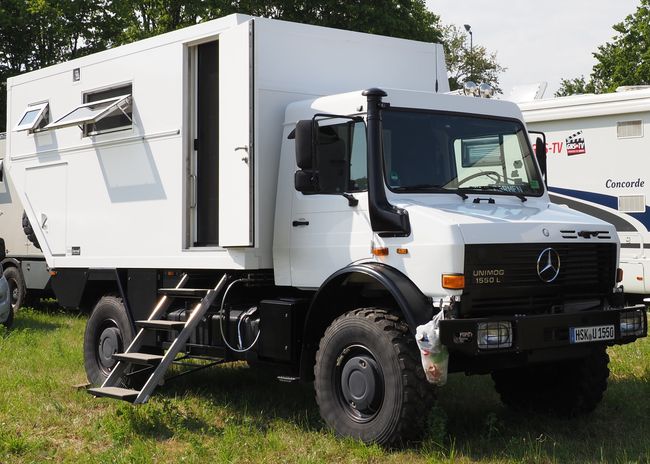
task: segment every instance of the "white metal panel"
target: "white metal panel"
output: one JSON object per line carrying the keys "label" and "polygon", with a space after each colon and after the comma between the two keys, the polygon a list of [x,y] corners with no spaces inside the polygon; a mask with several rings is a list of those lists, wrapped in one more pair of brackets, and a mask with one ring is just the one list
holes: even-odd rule
{"label": "white metal panel", "polygon": [[67,207],[67,163],[61,163],[26,169],[26,194],[32,213],[32,217],[38,219],[38,226],[32,224],[38,233],[39,229],[43,235],[38,237],[42,250],[46,245],[52,255],[66,255],[66,237],[67,219],[66,215]]}
{"label": "white metal panel", "polygon": [[360,201],[356,207],[351,207],[342,195],[307,195],[294,191],[292,214],[292,229],[290,233],[291,277],[295,287],[318,288],[331,274],[355,261],[372,258],[371,245],[373,235],[368,214],[368,199],[367,192],[353,194]]}
{"label": "white metal panel", "polygon": [[251,61],[252,45],[251,35],[253,21],[236,26],[219,35],[219,93],[220,107],[219,130],[219,245],[224,247],[253,245],[251,178],[254,151],[251,138],[251,105],[252,65]]}

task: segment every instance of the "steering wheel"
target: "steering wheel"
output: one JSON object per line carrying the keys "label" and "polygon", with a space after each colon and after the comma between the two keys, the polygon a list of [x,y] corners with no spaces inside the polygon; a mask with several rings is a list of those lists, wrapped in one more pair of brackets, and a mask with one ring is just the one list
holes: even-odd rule
{"label": "steering wheel", "polygon": [[500,182],[502,177],[501,176],[498,172],[494,171],[483,171],[476,173],[469,176],[459,181],[457,185],[459,186],[464,183],[472,179],[482,176],[486,176],[496,182]]}

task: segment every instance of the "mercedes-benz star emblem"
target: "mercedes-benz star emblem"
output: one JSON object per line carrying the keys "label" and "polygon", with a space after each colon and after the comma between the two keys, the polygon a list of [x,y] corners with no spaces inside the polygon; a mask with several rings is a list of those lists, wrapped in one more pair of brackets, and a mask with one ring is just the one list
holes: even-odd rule
{"label": "mercedes-benz star emblem", "polygon": [[540,254],[537,260],[537,273],[541,280],[548,283],[553,282],[558,277],[560,270],[560,257],[557,251],[552,248],[545,248]]}

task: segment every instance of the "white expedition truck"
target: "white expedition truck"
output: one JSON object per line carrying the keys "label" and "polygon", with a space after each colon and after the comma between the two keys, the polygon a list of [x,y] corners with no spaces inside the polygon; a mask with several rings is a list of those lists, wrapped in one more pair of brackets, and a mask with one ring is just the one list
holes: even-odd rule
{"label": "white expedition truck", "polygon": [[38,302],[39,298],[52,296],[50,285],[50,277],[46,262],[19,200],[12,183],[8,177],[4,176],[2,164],[6,153],[6,133],[0,133],[0,235],[5,241],[6,255],[1,261],[4,275],[9,285],[11,297],[11,304],[14,312],[24,305],[31,305]]}
{"label": "white expedition truck", "polygon": [[621,241],[620,266],[624,271],[622,283],[627,294],[648,296],[650,292],[650,213],[648,207],[650,192],[649,162],[650,88],[623,87],[614,93],[595,95],[580,95],[520,103],[524,118],[529,128],[545,133],[548,153],[549,187],[551,200],[599,218],[614,225]]}
{"label": "white expedition truck", "polygon": [[492,375],[506,404],[572,413],[591,411],[602,398],[608,375],[607,345],[629,343],[647,334],[644,308],[623,308],[616,286],[619,247],[614,227],[584,214],[551,204],[516,104],[448,95],[442,47],[436,45],[238,15],[233,15],[12,78],[8,82],[10,132],[6,165],[54,275],[51,282],[61,305],[92,309],[85,333],[85,367],[95,395],[145,403],[172,364],[185,357],[272,367],[281,380],[313,380],[322,418],[339,433],[371,442],[390,443],[416,438],[423,428],[434,388],[426,382],[415,338],[416,329],[444,313],[438,335],[449,352],[449,371]]}

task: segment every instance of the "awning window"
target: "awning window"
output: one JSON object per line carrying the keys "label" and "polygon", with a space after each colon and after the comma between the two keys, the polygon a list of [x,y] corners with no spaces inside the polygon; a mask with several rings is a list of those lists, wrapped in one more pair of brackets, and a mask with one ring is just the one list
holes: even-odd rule
{"label": "awning window", "polygon": [[34,131],[40,127],[42,122],[45,122],[48,115],[49,105],[46,101],[43,103],[29,105],[21,116],[17,125],[15,126],[14,131],[23,131],[27,130],[31,132]]}
{"label": "awning window", "polygon": [[77,107],[62,117],[46,126],[45,129],[55,129],[77,125],[83,130],[83,124],[94,124],[103,119],[116,113],[122,113],[131,121],[131,118],[127,111],[131,103],[131,95],[129,94],[84,104]]}

